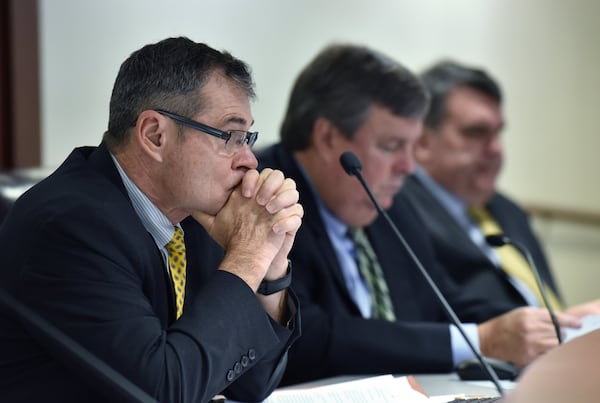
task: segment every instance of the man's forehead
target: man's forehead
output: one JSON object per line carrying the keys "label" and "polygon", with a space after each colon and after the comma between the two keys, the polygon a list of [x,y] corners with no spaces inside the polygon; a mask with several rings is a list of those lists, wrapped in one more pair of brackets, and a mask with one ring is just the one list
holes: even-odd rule
{"label": "man's forehead", "polygon": [[465,87],[455,89],[451,92],[448,98],[446,108],[446,119],[450,118],[454,118],[465,123],[470,121],[475,122],[479,121],[483,123],[492,122],[496,125],[503,125],[503,116],[500,103],[491,97],[479,91]]}
{"label": "man's forehead", "polygon": [[203,106],[200,112],[201,115],[208,115],[224,124],[228,123],[244,125],[252,125],[254,121],[251,113],[250,98],[246,91],[237,83],[233,80],[225,77],[220,77],[217,75],[206,82],[200,93]]}

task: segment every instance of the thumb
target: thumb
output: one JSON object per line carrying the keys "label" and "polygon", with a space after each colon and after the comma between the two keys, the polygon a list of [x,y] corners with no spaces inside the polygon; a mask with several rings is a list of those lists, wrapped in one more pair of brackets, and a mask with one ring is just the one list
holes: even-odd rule
{"label": "thumb", "polygon": [[216,217],[206,213],[199,211],[197,211],[191,214],[194,219],[206,230],[210,237],[218,243],[221,247],[225,249],[225,244],[226,240],[222,234],[217,233],[219,228],[215,225]]}

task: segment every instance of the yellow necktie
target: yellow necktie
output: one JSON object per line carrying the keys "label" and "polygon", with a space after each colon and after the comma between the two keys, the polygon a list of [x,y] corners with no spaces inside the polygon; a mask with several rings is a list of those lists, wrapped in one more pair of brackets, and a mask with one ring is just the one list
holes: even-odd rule
{"label": "yellow necktie", "polygon": [[[536,297],[541,307],[545,306],[541,293],[538,287],[532,270],[527,261],[519,251],[512,244],[507,244],[503,246],[495,248],[502,268],[508,275],[520,281],[529,288],[529,289]],[[469,208],[469,214],[480,227],[485,236],[502,234],[503,232],[498,223],[485,208]],[[545,290],[549,303],[554,310],[562,310],[562,305],[554,292],[548,286],[544,284]]]}
{"label": "yellow necktie", "polygon": [[175,232],[172,238],[166,246],[168,253],[168,258],[169,268],[174,288],[176,299],[176,315],[177,319],[181,316],[183,309],[185,293],[186,273],[186,257],[184,239],[182,230],[178,227],[175,227]]}

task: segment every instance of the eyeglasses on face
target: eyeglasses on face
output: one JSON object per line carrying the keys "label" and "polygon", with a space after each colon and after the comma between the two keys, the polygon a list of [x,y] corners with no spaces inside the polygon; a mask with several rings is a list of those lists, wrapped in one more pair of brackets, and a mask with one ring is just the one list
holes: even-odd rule
{"label": "eyeglasses on face", "polygon": [[223,131],[199,122],[171,112],[161,109],[155,109],[155,111],[174,120],[175,121],[183,125],[202,132],[219,138],[225,140],[224,151],[226,155],[231,155],[238,151],[246,144],[251,148],[255,143],[258,136],[258,132],[253,132],[238,130]]}

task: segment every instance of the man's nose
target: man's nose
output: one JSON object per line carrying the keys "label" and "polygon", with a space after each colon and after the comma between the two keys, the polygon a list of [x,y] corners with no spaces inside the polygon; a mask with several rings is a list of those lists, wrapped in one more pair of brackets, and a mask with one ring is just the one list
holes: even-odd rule
{"label": "man's nose", "polygon": [[497,133],[492,136],[491,136],[486,145],[486,149],[488,153],[495,154],[501,154],[503,151],[503,145],[501,136]]}
{"label": "man's nose", "polygon": [[409,174],[413,172],[415,167],[415,163],[412,148],[407,148],[398,153],[394,166],[394,172],[404,174]]}
{"label": "man's nose", "polygon": [[236,155],[235,162],[235,168],[240,167],[245,167],[249,169],[256,169],[258,166],[258,162],[256,157],[252,149],[245,143]]}

